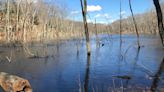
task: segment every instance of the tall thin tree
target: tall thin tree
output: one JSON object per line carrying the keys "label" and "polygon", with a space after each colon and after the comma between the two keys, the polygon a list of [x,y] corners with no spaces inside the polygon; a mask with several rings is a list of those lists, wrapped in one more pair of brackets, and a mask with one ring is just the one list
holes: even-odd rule
{"label": "tall thin tree", "polygon": [[163,21],[163,17],[160,5],[159,0],[153,0],[155,8],[156,8],[157,17],[158,21],[158,26],[159,34],[162,42],[163,48],[164,46],[164,28]]}
{"label": "tall thin tree", "polygon": [[99,47],[100,45],[98,36],[97,27],[97,23],[95,18],[95,24],[94,25],[95,29],[96,41],[96,47]]}
{"label": "tall thin tree", "polygon": [[10,39],[9,37],[10,27],[10,0],[7,0],[7,3],[6,8],[7,6],[6,15],[6,33],[5,35],[6,37],[8,43]]}
{"label": "tall thin tree", "polygon": [[[18,32],[19,26],[20,13],[20,4],[22,0],[17,0],[16,4],[17,3],[16,7],[17,5],[16,10],[16,32]],[[18,37],[16,37],[17,39],[18,41]],[[16,36],[18,36],[17,34]]]}
{"label": "tall thin tree", "polygon": [[140,45],[139,34],[137,26],[137,23],[134,17],[134,15],[131,4],[131,0],[129,0],[129,6],[132,16],[132,17],[134,24],[135,29],[137,37],[138,48],[140,48]]}
{"label": "tall thin tree", "polygon": [[87,0],[80,0],[81,4],[81,8],[83,17],[83,20],[85,32],[86,40],[87,54],[90,55],[91,53],[90,41],[88,27],[86,15],[87,13]]}
{"label": "tall thin tree", "polygon": [[122,0],[120,0],[120,27],[119,25],[120,33],[120,54],[121,56],[122,44]]}

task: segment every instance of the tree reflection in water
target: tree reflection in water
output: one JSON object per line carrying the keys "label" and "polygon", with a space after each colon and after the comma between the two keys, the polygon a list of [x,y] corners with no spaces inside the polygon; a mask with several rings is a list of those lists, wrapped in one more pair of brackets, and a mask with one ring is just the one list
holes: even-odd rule
{"label": "tree reflection in water", "polygon": [[87,55],[87,63],[86,67],[85,78],[84,89],[85,91],[83,92],[88,92],[89,77],[91,76],[89,76],[90,74],[90,55]]}
{"label": "tree reflection in water", "polygon": [[154,92],[157,90],[158,84],[161,78],[160,77],[164,68],[164,57],[157,72],[154,77],[151,87],[151,91]]}

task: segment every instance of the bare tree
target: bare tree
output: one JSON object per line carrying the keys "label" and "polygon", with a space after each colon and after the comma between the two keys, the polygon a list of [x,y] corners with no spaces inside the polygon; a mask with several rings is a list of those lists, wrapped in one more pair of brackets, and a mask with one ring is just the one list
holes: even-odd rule
{"label": "bare tree", "polygon": [[119,25],[120,29],[119,28],[120,31],[120,54],[121,56],[122,46],[122,0],[120,0],[120,27]]}
{"label": "bare tree", "polygon": [[100,44],[98,36],[97,24],[96,23],[97,23],[95,18],[95,25],[94,24],[95,29],[96,41],[96,47],[100,47]]}
{"label": "bare tree", "polygon": [[137,26],[137,23],[134,17],[134,16],[131,4],[131,0],[129,0],[129,5],[132,16],[133,22],[134,22],[135,30],[137,35],[137,39],[138,47],[139,49],[140,47],[139,34]]}
{"label": "bare tree", "polygon": [[164,32],[163,19],[161,8],[159,2],[159,0],[153,0],[156,10],[158,21],[158,28],[161,40],[162,42],[163,47],[164,45]]}
{"label": "bare tree", "polygon": [[10,0],[7,0],[7,4],[6,17],[6,38],[8,43],[10,39],[9,37],[9,34],[10,30],[9,32],[10,28]]}
{"label": "bare tree", "polygon": [[87,54],[90,55],[91,53],[90,43],[89,34],[87,21],[86,17],[87,11],[87,0],[82,1],[84,0],[80,0],[81,4],[81,8],[83,17],[83,20],[85,32],[86,40]]}

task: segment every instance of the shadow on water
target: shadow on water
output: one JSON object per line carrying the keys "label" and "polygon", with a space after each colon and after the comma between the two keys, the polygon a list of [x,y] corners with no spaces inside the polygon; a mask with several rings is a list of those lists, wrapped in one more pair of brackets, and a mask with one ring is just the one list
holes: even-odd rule
{"label": "shadow on water", "polygon": [[87,55],[87,61],[85,75],[85,79],[84,88],[84,92],[89,92],[88,89],[89,84],[90,72],[90,62],[91,64],[90,59],[91,56],[89,55]]}
{"label": "shadow on water", "polygon": [[151,86],[151,90],[152,92],[156,92],[158,87],[158,84],[161,79],[161,75],[163,71],[164,67],[164,57],[163,59],[156,74],[155,75]]}

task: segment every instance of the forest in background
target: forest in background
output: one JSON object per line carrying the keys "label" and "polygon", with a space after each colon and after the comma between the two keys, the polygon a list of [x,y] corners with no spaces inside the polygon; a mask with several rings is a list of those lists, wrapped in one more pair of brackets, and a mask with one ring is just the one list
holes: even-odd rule
{"label": "forest in background", "polygon": [[[40,0],[36,3],[32,1],[28,0],[0,0],[0,39],[1,41],[10,42],[20,41],[21,42],[42,41],[53,40],[65,39],[80,38],[85,37],[84,35],[84,31],[83,24],[82,22],[72,21],[73,20],[68,20],[67,17],[69,14],[69,9],[65,6],[61,4],[58,3],[54,4],[48,3],[43,0]],[[156,14],[154,7],[150,10],[144,13],[135,15],[135,18],[137,22],[137,26],[140,34],[158,34],[158,30]],[[120,20],[118,20],[110,24],[108,24],[88,23],[88,24],[90,35],[105,34],[119,34],[119,30]],[[125,34],[133,34],[135,33],[135,29],[133,21],[131,15],[130,17],[123,19],[122,20],[122,33]],[[161,3],[161,7],[163,11],[164,9],[164,3]]]}

